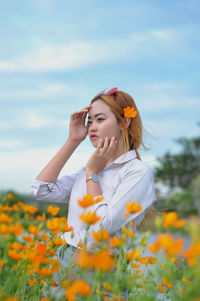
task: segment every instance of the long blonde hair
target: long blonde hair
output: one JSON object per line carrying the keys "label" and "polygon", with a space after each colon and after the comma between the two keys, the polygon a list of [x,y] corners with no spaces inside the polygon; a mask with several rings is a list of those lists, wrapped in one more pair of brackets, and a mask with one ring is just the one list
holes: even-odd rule
{"label": "long blonde hair", "polygon": [[[140,161],[141,159],[139,152],[139,148],[142,146],[146,151],[148,149],[145,145],[143,141],[143,132],[146,131],[143,127],[141,117],[139,113],[138,109],[132,96],[125,92],[118,90],[111,95],[101,94],[95,97],[91,100],[91,104],[92,103],[97,100],[101,99],[109,106],[116,117],[118,123],[122,129],[122,136],[124,144],[124,154],[131,150],[135,150],[138,158]],[[137,115],[133,118],[130,118],[130,124],[127,129],[126,123],[124,119],[124,113],[123,109],[128,106],[133,107],[137,111]],[[143,230],[148,221],[153,221],[156,211],[154,207],[155,206],[151,206],[147,212],[142,222],[138,228],[141,230]]]}

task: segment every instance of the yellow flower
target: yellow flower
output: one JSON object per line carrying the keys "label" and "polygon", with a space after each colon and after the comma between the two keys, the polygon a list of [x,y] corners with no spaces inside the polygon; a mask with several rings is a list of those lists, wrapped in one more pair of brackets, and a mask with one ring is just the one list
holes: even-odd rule
{"label": "yellow flower", "polygon": [[109,284],[105,282],[104,281],[103,286],[106,290],[111,291],[112,290],[112,286]]}
{"label": "yellow flower", "polygon": [[186,283],[187,284],[192,284],[192,280],[191,282],[190,280],[183,277],[182,276],[182,281]]}
{"label": "yellow flower", "polygon": [[126,117],[130,117],[132,118],[136,117],[137,113],[137,111],[132,107],[129,106],[123,109],[124,112],[124,116]]}
{"label": "yellow flower", "polygon": [[89,211],[85,213],[83,212],[80,216],[81,220],[85,223],[90,224],[94,224],[98,222],[101,218],[95,214],[97,213],[95,212],[93,212]]}
{"label": "yellow flower", "polygon": [[119,237],[119,238],[116,236],[114,236],[114,237],[110,239],[110,246],[113,247],[117,247],[121,245],[122,243],[122,238]]}
{"label": "yellow flower", "polygon": [[92,235],[94,238],[95,239],[98,241],[106,241],[108,240],[110,236],[109,237],[109,233],[105,228],[103,231],[99,230],[95,232],[93,230]]}
{"label": "yellow flower", "polygon": [[103,200],[104,199],[103,195],[101,196],[99,196],[94,199],[94,197],[89,193],[87,193],[82,199],[78,200],[78,204],[83,208],[86,208],[95,204],[96,203],[97,203]]}
{"label": "yellow flower", "polygon": [[162,280],[164,284],[165,285],[169,288],[173,288],[175,286],[173,285],[168,281],[167,281],[165,277],[162,278],[162,279]]}
{"label": "yellow flower", "polygon": [[126,210],[129,212],[125,214],[125,218],[126,218],[130,215],[128,214],[134,214],[141,211],[142,210],[142,206],[141,204],[137,204],[136,201],[131,202],[133,203],[127,202],[126,205]]}
{"label": "yellow flower", "polygon": [[136,249],[136,248],[132,251],[128,251],[128,253],[126,255],[127,260],[130,261],[134,260],[135,258],[136,260],[140,257],[141,253],[141,250],[140,249]]}
{"label": "yellow flower", "polygon": [[163,213],[163,224],[165,228],[171,226],[173,226],[179,228],[184,226],[185,225],[185,221],[183,220],[177,220],[178,216],[177,212],[172,212],[166,213],[167,212]]}
{"label": "yellow flower", "polygon": [[53,207],[51,204],[49,207],[48,205],[47,212],[53,214],[51,215],[55,216],[59,213],[57,212],[61,209],[58,207]]}

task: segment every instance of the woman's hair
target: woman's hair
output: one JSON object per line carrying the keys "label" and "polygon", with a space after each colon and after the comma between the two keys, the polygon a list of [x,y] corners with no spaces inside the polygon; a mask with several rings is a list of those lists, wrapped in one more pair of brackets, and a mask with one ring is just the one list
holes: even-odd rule
{"label": "woman's hair", "polygon": [[[117,119],[118,125],[119,123],[122,129],[122,135],[124,143],[124,154],[129,151],[134,149],[136,152],[138,160],[139,159],[141,159],[138,151],[139,147],[143,146],[143,148],[147,149],[143,142],[143,132],[144,130],[142,125],[142,121],[136,105],[134,99],[129,94],[122,91],[118,91],[110,95],[101,94],[93,98],[91,102],[92,103],[97,100],[101,99],[110,107],[112,112],[113,112]],[[123,109],[127,107],[128,106],[132,107],[137,111],[137,115],[133,118],[130,118],[131,121],[129,126],[127,129],[126,124],[124,118],[124,114]]]}
{"label": "woman's hair", "polygon": [[[143,127],[141,118],[138,110],[134,100],[131,95],[125,92],[119,90],[110,95],[101,94],[94,97],[91,101],[91,103],[98,100],[102,100],[110,107],[112,112],[113,112],[117,119],[118,124],[122,127],[122,135],[124,143],[124,154],[131,150],[135,150],[137,155],[137,159],[141,160],[138,149],[142,146],[145,150],[149,149],[144,145],[143,138],[143,132],[146,131]],[[124,117],[124,113],[123,109],[128,106],[133,107],[137,111],[137,115],[133,118],[130,118],[131,121],[129,126],[127,129]],[[139,228],[141,229],[145,226],[147,219],[148,221],[152,220],[155,215],[155,209],[152,205],[148,211]]]}

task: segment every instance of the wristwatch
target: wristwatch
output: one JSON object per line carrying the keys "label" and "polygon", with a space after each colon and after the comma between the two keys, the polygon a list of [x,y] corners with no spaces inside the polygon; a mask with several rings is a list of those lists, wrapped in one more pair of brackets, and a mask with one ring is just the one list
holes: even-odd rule
{"label": "wristwatch", "polygon": [[89,180],[93,180],[95,182],[99,182],[99,178],[97,174],[93,174],[87,178],[86,179],[86,184]]}

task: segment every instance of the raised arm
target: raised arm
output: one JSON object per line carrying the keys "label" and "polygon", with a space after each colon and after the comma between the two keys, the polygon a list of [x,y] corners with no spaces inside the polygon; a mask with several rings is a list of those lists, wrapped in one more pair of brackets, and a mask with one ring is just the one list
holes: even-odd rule
{"label": "raised arm", "polygon": [[65,143],[57,153],[44,168],[37,177],[36,180],[47,182],[55,182],[57,179],[62,169],[80,143],[86,138],[88,131],[88,126],[89,125],[85,126],[85,120],[87,113],[90,109],[92,105],[88,105],[88,106],[84,108],[80,111],[75,112],[71,114],[69,130],[69,136],[66,142]]}

